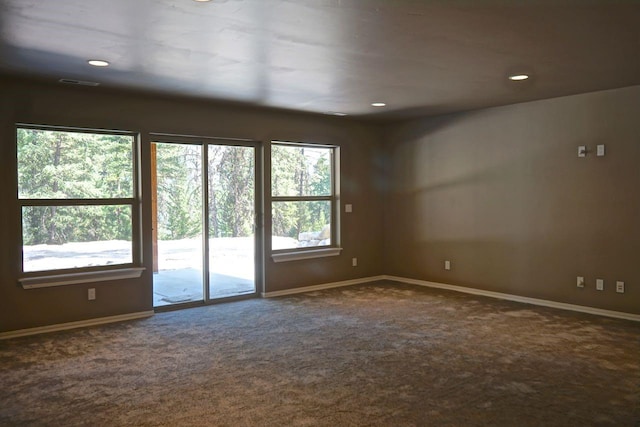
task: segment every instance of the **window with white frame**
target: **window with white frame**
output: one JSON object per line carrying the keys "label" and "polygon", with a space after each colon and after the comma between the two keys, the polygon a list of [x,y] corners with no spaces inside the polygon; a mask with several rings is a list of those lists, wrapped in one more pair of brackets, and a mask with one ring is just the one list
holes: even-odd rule
{"label": "window with white frame", "polygon": [[273,141],[271,147],[272,251],[285,251],[330,248],[338,246],[337,222],[339,149],[333,146]]}
{"label": "window with white frame", "polygon": [[136,187],[136,138],[133,133],[55,128],[18,124],[16,131],[18,186],[18,203],[20,211],[22,242],[22,272],[26,274],[40,272],[59,274],[81,271],[88,272],[119,266],[132,266],[140,262],[137,246],[139,232],[136,223],[139,208]]}

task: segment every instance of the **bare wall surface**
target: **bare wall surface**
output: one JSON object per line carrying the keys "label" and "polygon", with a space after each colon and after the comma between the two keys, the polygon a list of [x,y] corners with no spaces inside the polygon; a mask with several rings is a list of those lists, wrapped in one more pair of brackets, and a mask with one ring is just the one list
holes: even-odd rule
{"label": "bare wall surface", "polygon": [[[265,142],[275,139],[339,145],[342,153],[342,203],[353,203],[353,213],[342,215],[342,255],[335,257],[273,264],[267,250],[265,265],[265,291],[272,291],[378,275],[382,274],[382,209],[377,177],[382,174],[380,135],[368,124],[345,118],[249,108],[183,99],[113,91],[97,88],[71,87],[4,78],[0,82],[0,173],[3,184],[0,188],[0,259],[0,332],[40,326],[150,310],[152,306],[150,187],[149,132],[250,139]],[[25,290],[18,285],[21,246],[16,198],[15,122],[134,131],[141,134],[143,205],[143,254],[146,271],[140,279]],[[87,290],[95,287],[98,298],[94,301],[87,301]],[[351,257],[358,257],[358,268],[351,267]],[[269,203],[264,212],[269,215]]]}
{"label": "bare wall surface", "polygon": [[[640,244],[640,85],[628,88],[585,94],[414,121],[387,127],[388,178],[391,185],[385,204],[385,246],[386,274],[472,287],[487,290],[632,313],[640,313],[640,271],[638,261]],[[615,281],[625,281],[626,294],[615,293]],[[587,145],[589,152],[585,158],[577,158],[579,145]],[[606,156],[598,157],[595,151],[598,144],[606,144]],[[594,289],[597,277],[605,280],[604,292]],[[586,288],[577,289],[576,276],[585,276]],[[451,260],[451,271],[444,270],[444,260]]]}

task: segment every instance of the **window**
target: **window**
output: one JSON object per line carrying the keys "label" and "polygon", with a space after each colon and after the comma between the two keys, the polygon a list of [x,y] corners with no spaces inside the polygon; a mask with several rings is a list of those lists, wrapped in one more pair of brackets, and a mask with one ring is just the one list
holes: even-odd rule
{"label": "window", "polygon": [[135,167],[136,139],[132,133],[76,130],[18,125],[16,133],[17,148],[18,202],[20,211],[22,242],[22,273],[47,272],[58,274],[73,273],[80,269],[84,273],[100,270],[113,266],[130,267],[140,262],[136,244],[138,210]]}
{"label": "window", "polygon": [[[338,147],[283,142],[273,141],[271,147],[272,235],[272,251],[315,250],[331,248],[337,248],[338,244],[337,222],[338,186],[337,172],[338,168]],[[340,252],[334,251],[325,255],[336,255]]]}

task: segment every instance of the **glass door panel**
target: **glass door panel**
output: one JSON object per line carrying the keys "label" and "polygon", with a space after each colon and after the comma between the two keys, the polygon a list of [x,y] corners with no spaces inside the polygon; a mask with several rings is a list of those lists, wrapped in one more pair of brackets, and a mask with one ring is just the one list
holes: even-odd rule
{"label": "glass door panel", "polygon": [[152,143],[152,152],[153,202],[154,277],[153,282],[155,307],[204,300],[203,269],[203,216],[202,145],[196,145],[165,143]]}
{"label": "glass door panel", "polygon": [[250,146],[208,145],[208,198],[209,298],[214,299],[253,293],[255,292],[255,263],[256,259],[255,242],[256,197],[255,192],[255,148]]}

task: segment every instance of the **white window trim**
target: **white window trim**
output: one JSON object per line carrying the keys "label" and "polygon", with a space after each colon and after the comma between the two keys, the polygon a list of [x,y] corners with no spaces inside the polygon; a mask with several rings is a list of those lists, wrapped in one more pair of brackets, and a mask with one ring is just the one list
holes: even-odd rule
{"label": "white window trim", "polygon": [[19,282],[24,289],[31,289],[51,287],[78,284],[127,279],[139,278],[146,269],[143,267],[136,267],[132,268],[128,268],[104,270],[89,272],[67,273],[44,276],[20,278]]}
{"label": "white window trim", "polygon": [[327,248],[311,250],[297,251],[294,250],[286,252],[274,253],[271,255],[273,261],[277,263],[284,262],[308,259],[324,257],[336,256],[340,255],[342,248],[340,247],[327,247]]}

